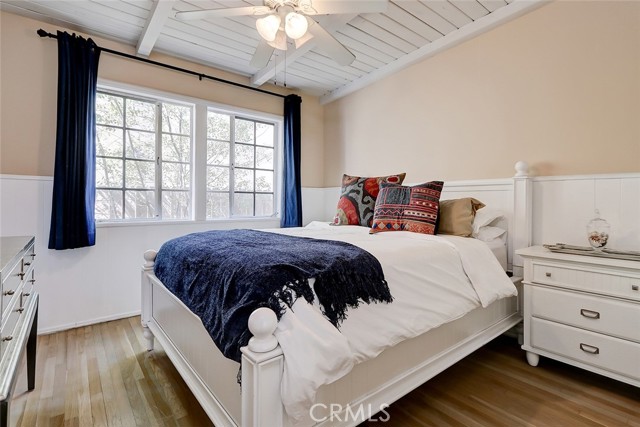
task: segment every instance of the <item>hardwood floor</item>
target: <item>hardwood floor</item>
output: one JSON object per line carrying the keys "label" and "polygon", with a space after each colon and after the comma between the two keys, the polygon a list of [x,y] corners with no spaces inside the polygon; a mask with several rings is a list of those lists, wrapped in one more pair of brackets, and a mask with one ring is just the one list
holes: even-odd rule
{"label": "hardwood floor", "polygon": [[[212,424],[159,346],[153,353],[146,352],[138,316],[39,337],[36,390],[27,394],[24,367],[17,384],[11,409],[11,426],[29,427],[38,426],[165,426],[204,427]],[[640,427],[640,389],[543,358],[538,368],[529,367],[515,340],[501,337],[460,362],[386,409],[390,420],[386,422],[368,422],[361,425],[366,427],[460,426],[631,426]]]}

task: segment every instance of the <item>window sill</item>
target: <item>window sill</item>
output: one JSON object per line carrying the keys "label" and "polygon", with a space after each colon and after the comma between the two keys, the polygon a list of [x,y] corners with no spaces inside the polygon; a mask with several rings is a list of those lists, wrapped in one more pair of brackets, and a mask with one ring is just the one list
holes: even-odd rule
{"label": "window sill", "polygon": [[280,227],[280,217],[259,217],[257,218],[230,218],[210,220],[170,220],[166,221],[158,220],[146,220],[122,222],[96,222],[96,228],[129,227],[167,226],[171,226],[216,225],[223,225],[228,224],[236,227],[245,224],[254,224],[267,225],[276,228]]}

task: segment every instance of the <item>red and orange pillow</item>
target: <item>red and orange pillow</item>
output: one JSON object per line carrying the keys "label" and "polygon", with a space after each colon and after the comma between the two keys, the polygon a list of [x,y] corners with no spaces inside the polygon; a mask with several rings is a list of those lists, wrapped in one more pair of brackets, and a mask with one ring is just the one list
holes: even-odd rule
{"label": "red and orange pillow", "polygon": [[378,177],[360,177],[347,175],[343,175],[341,193],[333,223],[335,225],[357,225],[371,227],[374,215],[375,204],[380,190],[381,183],[402,184],[406,174],[402,173],[400,174]]}

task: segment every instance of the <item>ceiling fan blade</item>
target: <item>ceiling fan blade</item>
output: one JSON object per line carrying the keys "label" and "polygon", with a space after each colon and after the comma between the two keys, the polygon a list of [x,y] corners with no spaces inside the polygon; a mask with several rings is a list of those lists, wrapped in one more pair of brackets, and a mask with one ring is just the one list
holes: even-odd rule
{"label": "ceiling fan blade", "polygon": [[310,40],[313,39],[313,36],[308,30],[303,36],[299,38],[294,40],[295,48],[298,49],[301,47]]}
{"label": "ceiling fan blade", "polygon": [[312,19],[307,17],[309,24],[308,30],[313,36],[317,43],[318,48],[340,65],[344,66],[348,66],[355,60],[355,56],[344,46],[329,33],[319,24]]}
{"label": "ceiling fan blade", "polygon": [[363,0],[355,1],[333,0],[300,0],[298,9],[307,15],[343,14],[380,13],[386,11],[388,6],[388,0]]}
{"label": "ceiling fan blade", "polygon": [[257,47],[253,57],[250,63],[251,66],[257,69],[261,69],[267,66],[275,48],[268,44],[268,42],[263,39],[261,39]]}
{"label": "ceiling fan blade", "polygon": [[250,6],[246,7],[213,9],[188,11],[180,11],[175,13],[175,18],[182,21],[197,20],[201,19],[240,16],[258,16],[268,14],[272,12],[272,9],[267,6]]}

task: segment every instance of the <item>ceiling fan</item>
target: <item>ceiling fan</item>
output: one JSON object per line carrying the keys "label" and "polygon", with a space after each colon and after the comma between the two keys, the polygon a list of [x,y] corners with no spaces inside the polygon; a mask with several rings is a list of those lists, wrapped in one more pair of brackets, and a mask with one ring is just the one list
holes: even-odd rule
{"label": "ceiling fan", "polygon": [[183,21],[214,18],[223,18],[237,16],[261,16],[256,22],[256,28],[262,38],[250,63],[255,68],[262,68],[267,65],[275,49],[287,50],[289,45],[287,38],[293,39],[296,48],[300,47],[309,40],[314,39],[319,49],[340,65],[344,66],[349,65],[355,60],[355,56],[344,46],[311,17],[319,15],[340,14],[354,14],[384,12],[387,7],[388,0],[264,0],[264,6],[252,6],[233,8],[210,9],[176,12],[175,18]]}

